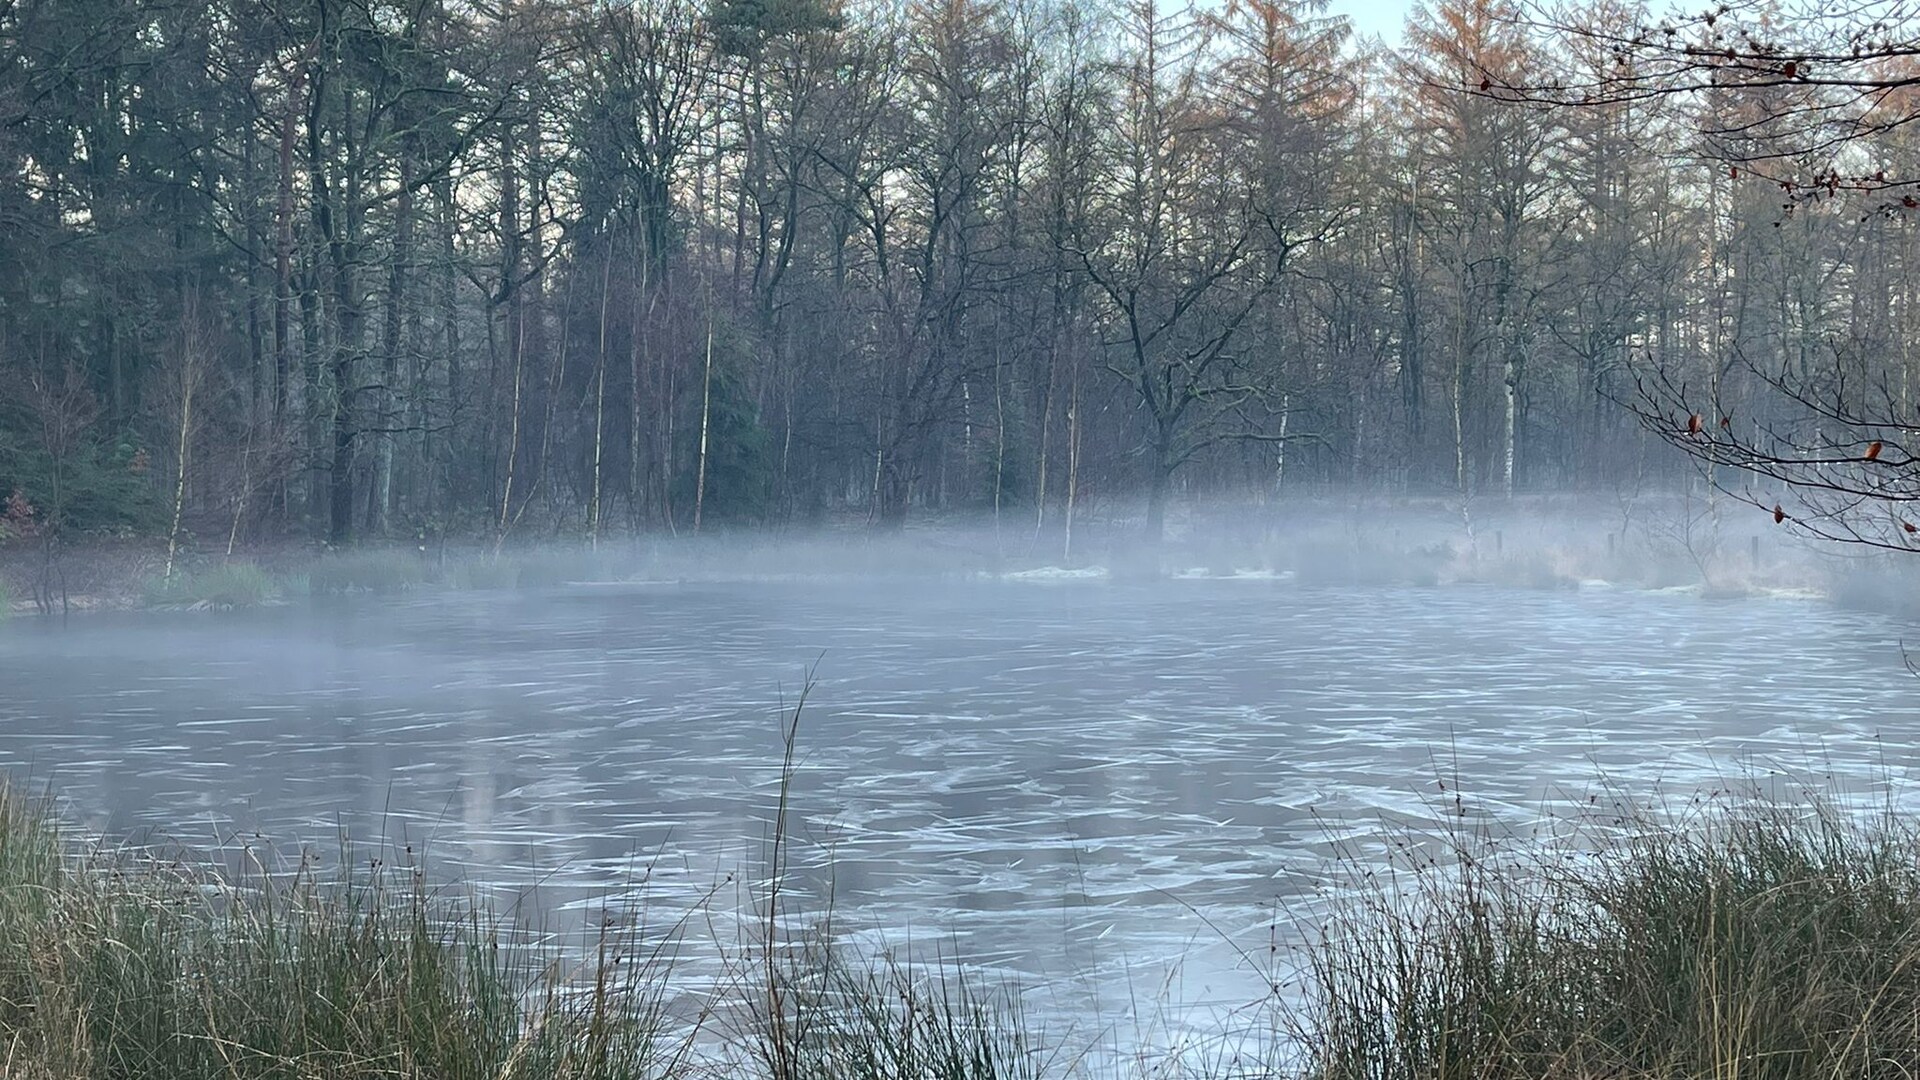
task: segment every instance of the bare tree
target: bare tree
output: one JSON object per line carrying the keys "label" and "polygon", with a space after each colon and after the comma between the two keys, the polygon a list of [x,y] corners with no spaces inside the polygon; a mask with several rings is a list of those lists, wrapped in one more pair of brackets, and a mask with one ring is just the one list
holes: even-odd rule
{"label": "bare tree", "polygon": [[1710,164],[1708,236],[1725,237],[1710,249],[1709,310],[1702,313],[1692,350],[1672,348],[1682,329],[1663,316],[1659,335],[1636,356],[1634,386],[1617,394],[1648,429],[1701,464],[1714,484],[1816,537],[1903,550],[1913,549],[1914,525],[1902,511],[1915,493],[1905,364],[1888,364],[1874,330],[1891,322],[1895,284],[1887,271],[1901,249],[1883,238],[1910,232],[1920,189],[1899,146],[1920,105],[1920,43],[1897,10],[1878,5],[1808,8],[1739,2],[1664,17],[1612,4],[1531,8],[1510,21],[1550,37],[1583,63],[1545,76],[1482,67],[1477,94],[1526,109],[1542,105],[1584,113],[1579,123],[1672,102],[1690,105],[1691,137],[1668,140],[1682,158]]}

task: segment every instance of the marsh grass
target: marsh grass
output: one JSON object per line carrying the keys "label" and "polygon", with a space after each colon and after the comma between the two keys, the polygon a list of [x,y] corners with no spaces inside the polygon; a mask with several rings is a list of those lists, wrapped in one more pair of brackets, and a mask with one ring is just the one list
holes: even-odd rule
{"label": "marsh grass", "polygon": [[362,593],[393,594],[425,588],[450,588],[460,590],[490,590],[545,587],[578,581],[617,580],[624,574],[610,558],[583,551],[475,551],[430,555],[416,549],[395,547],[350,550],[326,554],[304,567],[307,590],[315,595]]}
{"label": "marsh grass", "polygon": [[1265,957],[1275,994],[1172,1049],[1118,1060],[1034,1034],[1014,988],[956,964],[912,965],[874,947],[834,940],[831,917],[784,890],[796,709],[762,878],[734,950],[718,972],[680,963],[685,927],[605,918],[565,953],[533,947],[466,895],[433,886],[408,852],[281,863],[247,844],[197,861],[147,851],[78,849],[40,801],[0,793],[0,1077],[446,1078],[515,1080],[710,1077],[816,1080],[1030,1080],[1076,1076],[1386,1080],[1909,1080],[1920,1060],[1920,833],[1891,811],[1868,817],[1826,805],[1722,797],[1675,814],[1609,810],[1540,841],[1453,821],[1431,831],[1371,836],[1394,854],[1350,853],[1339,868],[1348,878],[1298,949],[1276,942]]}
{"label": "marsh grass", "polygon": [[254,563],[234,561],[193,568],[183,568],[168,578],[156,578],[149,581],[145,591],[145,604],[150,607],[200,608],[234,609],[260,606],[273,600],[280,594],[280,586],[270,574]]}
{"label": "marsh grass", "polygon": [[431,1077],[452,1080],[670,1076],[676,1045],[663,1031],[658,968],[623,934],[603,932],[585,986],[570,986],[547,959],[520,945],[472,901],[431,891],[420,871],[375,860],[325,873],[312,858],[274,872],[251,848],[234,853],[239,871],[222,871],[134,852],[74,851],[41,802],[0,795],[0,1076],[29,1078],[146,1077],[158,1078]]}
{"label": "marsh grass", "polygon": [[371,548],[331,553],[320,557],[304,567],[309,590],[314,596],[361,592],[380,594],[393,594],[440,582],[441,575],[436,564],[415,550],[404,548]]}
{"label": "marsh grass", "polygon": [[[0,1077],[34,1080],[105,1078],[414,1078],[440,1080],[595,1080],[762,1075],[782,1080],[1037,1080],[1042,1075],[1010,993],[981,989],[955,966],[931,974],[890,963],[869,966],[816,934],[763,936],[748,922],[737,957],[716,975],[683,968],[677,951],[688,922],[658,928],[631,914],[593,919],[582,948],[535,947],[468,895],[433,887],[411,848],[320,860],[304,854],[287,866],[251,843],[207,854],[78,847],[41,800],[0,790]],[[717,1009],[746,1019],[725,1033],[711,1020]]]}
{"label": "marsh grass", "polygon": [[581,582],[622,580],[630,574],[630,569],[613,557],[588,551],[567,551],[555,549],[525,553],[513,560],[517,565],[517,586],[524,588],[549,587]]}
{"label": "marsh grass", "polygon": [[812,1080],[888,1080],[919,1077],[964,1080],[1041,1080],[1049,1071],[1041,1048],[1031,1043],[1016,995],[1003,988],[983,987],[957,964],[920,972],[888,960],[856,961],[843,950],[816,951],[788,971],[789,999],[795,1010],[790,1076]]}
{"label": "marsh grass", "polygon": [[815,682],[810,669],[796,701],[781,716],[782,755],[775,799],[767,823],[764,859],[767,873],[752,893],[756,925],[729,977],[729,994],[743,1006],[734,1012],[735,1067],[772,1080],[1039,1080],[1055,1071],[1027,1030],[1016,987],[982,985],[980,976],[952,962],[918,966],[881,951],[864,951],[835,938],[830,900],[824,911],[810,909],[787,886],[793,849],[792,796],[798,768],[801,719]]}
{"label": "marsh grass", "polygon": [[451,587],[464,590],[491,590],[517,588],[521,582],[521,568],[513,559],[501,557],[476,556],[451,563],[446,568],[445,579]]}
{"label": "marsh grass", "polygon": [[1333,920],[1307,953],[1310,992],[1297,1017],[1297,1037],[1310,1074],[1320,1080],[1596,1080],[1602,1078],[1768,1080],[1911,1079],[1920,1065],[1920,837],[1890,814],[1868,822],[1830,807],[1740,801],[1679,817],[1629,816],[1557,841],[1507,847],[1486,834],[1453,832],[1440,847],[1408,843],[1386,884]]}

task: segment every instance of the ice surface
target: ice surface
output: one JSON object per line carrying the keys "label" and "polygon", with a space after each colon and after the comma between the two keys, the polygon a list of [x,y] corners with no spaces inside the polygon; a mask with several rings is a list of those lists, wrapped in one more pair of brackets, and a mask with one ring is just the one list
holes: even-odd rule
{"label": "ice surface", "polygon": [[867,587],[837,582],[713,583],[441,595],[229,614],[93,615],[64,624],[18,619],[0,628],[0,767],[57,788],[82,824],[121,837],[152,831],[193,843],[256,829],[291,847],[402,838],[429,847],[429,860],[497,887],[497,897],[558,920],[605,905],[640,882],[668,924],[676,905],[737,906],[761,863],[780,776],[779,718],[817,662],[818,680],[802,720],[794,801],[800,898],[834,896],[837,923],[897,943],[912,939],[1014,972],[1042,998],[1029,1007],[1053,1025],[1133,1024],[1129,1008],[1171,985],[1182,1001],[1227,1009],[1260,995],[1266,976],[1247,967],[1285,913],[1316,909],[1336,845],[1380,851],[1389,824],[1429,820],[1459,803],[1474,819],[1527,827],[1601,789],[1675,797],[1741,772],[1807,774],[1863,801],[1888,784],[1907,790],[1920,763],[1920,727],[1897,624],[1782,595],[1708,602],[1682,592],[1253,587],[1254,574],[1143,584],[1105,581],[1104,571],[1053,571],[994,579]]}

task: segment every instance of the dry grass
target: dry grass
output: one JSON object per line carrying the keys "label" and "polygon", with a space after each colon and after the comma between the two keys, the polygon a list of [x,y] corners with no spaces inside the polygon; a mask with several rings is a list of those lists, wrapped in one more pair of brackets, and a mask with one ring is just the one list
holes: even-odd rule
{"label": "dry grass", "polygon": [[[1024,1080],[1081,1075],[1347,1080],[1909,1080],[1920,1066],[1920,835],[1900,821],[1741,799],[1683,816],[1620,817],[1556,841],[1511,843],[1465,827],[1415,838],[1304,947],[1273,962],[1305,973],[1305,995],[1265,1002],[1260,1020],[1173,1053],[1117,1063],[1032,1037],[1013,992],[952,966],[916,970],[833,945],[826,935],[780,929],[810,923],[779,890],[787,841],[776,805],[766,880],[727,969],[697,977],[677,962],[675,937],[620,923],[596,933],[570,962],[526,948],[471,901],[434,889],[416,868],[343,858],[328,872],[309,859],[281,868],[247,847],[226,854],[227,872],[131,852],[78,850],[37,801],[0,794],[0,1077],[581,1079],[761,1076],[767,1080]],[[1383,869],[1377,860],[1347,866],[1356,876]],[[668,1007],[697,1000],[696,1016]]]}
{"label": "dry grass", "polygon": [[682,926],[649,928],[644,919],[606,919],[579,950],[534,949],[467,895],[435,889],[407,851],[281,865],[249,844],[205,857],[80,848],[40,801],[0,790],[0,1077],[72,1080],[99,1078],[526,1080],[599,1080],[760,1075],[776,1080],[1039,1080],[1038,1056],[1027,1046],[1010,991],[979,992],[956,967],[928,974],[891,964],[867,967],[821,933],[788,932],[787,903],[777,887],[787,837],[776,829],[771,860],[775,883],[758,898],[759,920],[741,926],[741,948],[719,974],[691,972],[678,964]]}
{"label": "dry grass", "polygon": [[1743,802],[1683,819],[1636,818],[1571,841],[1504,850],[1485,836],[1454,835],[1440,857],[1409,855],[1391,885],[1333,924],[1309,955],[1314,993],[1299,1019],[1300,1039],[1317,1080],[1682,1080],[1911,1080],[1920,1064],[1920,836],[1890,816],[1869,824],[1827,808]]}
{"label": "dry grass", "polygon": [[0,1074],[10,1077],[275,1078],[317,1077],[564,1078],[669,1076],[680,1047],[662,1035],[659,970],[627,940],[603,938],[593,977],[582,992],[565,992],[546,959],[518,946],[474,905],[430,891],[421,873],[372,860],[324,876],[310,859],[274,873],[250,850],[235,851],[240,871],[221,873],[131,852],[75,852],[42,803],[0,795]]}

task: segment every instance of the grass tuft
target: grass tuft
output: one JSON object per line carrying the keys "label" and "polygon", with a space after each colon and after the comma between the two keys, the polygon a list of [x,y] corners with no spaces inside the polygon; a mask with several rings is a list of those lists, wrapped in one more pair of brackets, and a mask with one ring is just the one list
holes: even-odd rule
{"label": "grass tuft", "polygon": [[613,572],[607,562],[588,553],[559,552],[504,554],[488,552],[443,559],[430,558],[417,551],[404,548],[372,548],[328,554],[307,568],[308,589],[315,595],[354,593],[392,594],[425,587],[441,586],[464,590],[490,590],[554,586],[582,580],[606,580]]}
{"label": "grass tuft", "polygon": [[390,594],[404,592],[433,582],[436,576],[433,565],[417,551],[401,548],[374,548],[329,554],[314,561],[307,569],[308,590],[315,596],[359,592]]}
{"label": "grass tuft", "polygon": [[[0,1076],[38,1079],[139,1078],[513,1080],[638,1080],[736,1075],[753,1060],[782,1063],[777,1080],[1026,1080],[1040,1075],[1006,997],[977,993],[957,972],[926,979],[895,968],[856,969],[825,950],[802,949],[773,967],[750,963],[718,978],[732,1001],[707,1003],[712,987],[687,986],[675,963],[677,930],[660,935],[634,920],[606,919],[576,963],[525,947],[474,902],[432,890],[419,869],[344,855],[334,871],[307,857],[281,868],[252,846],[224,853],[227,871],[137,852],[76,851],[42,801],[21,799],[0,790]],[[782,1000],[794,1023],[758,1028],[778,1049],[747,1032],[731,1047],[699,1043],[708,1009],[750,1010],[766,1000]],[[772,996],[757,982],[763,972],[779,984]],[[692,1016],[668,1006],[698,1001]]]}
{"label": "grass tuft", "polygon": [[1584,1080],[1597,1077],[1780,1080],[1909,1078],[1920,1059],[1920,838],[1890,819],[1865,824],[1823,806],[1803,812],[1776,805],[1722,806],[1681,823],[1638,818],[1598,836],[1505,852],[1490,841],[1449,841],[1446,858],[1403,859],[1397,892],[1378,894],[1329,928],[1309,956],[1313,993],[1298,1026],[1317,1080]]}
{"label": "grass tuft", "polygon": [[[1008,987],[983,987],[959,965],[941,964],[927,971],[813,938],[777,947],[771,974],[773,992],[756,1002],[764,1011],[745,1035],[756,1075],[793,1080],[1039,1080],[1056,1072],[1059,1062],[1029,1037],[1017,995]],[[761,987],[753,987],[745,996],[761,999]]]}
{"label": "grass tuft", "polygon": [[436,895],[417,872],[373,860],[327,875],[310,858],[275,872],[251,849],[237,853],[242,871],[224,875],[126,853],[74,854],[42,803],[0,794],[0,1057],[8,1077],[425,1078],[547,1080],[661,1076],[658,989],[646,964],[632,970],[614,961],[623,944],[603,941],[597,975],[584,993],[567,992],[540,957],[519,948],[473,904]]}
{"label": "grass tuft", "polygon": [[491,556],[475,556],[450,564],[448,571],[448,579],[454,588],[465,590],[487,590],[510,589],[518,586],[520,578],[520,566],[511,559]]}
{"label": "grass tuft", "polygon": [[272,576],[256,565],[248,562],[226,562],[198,569],[181,569],[169,579],[156,579],[148,583],[144,600],[149,607],[209,608],[226,609],[256,607],[270,602],[278,596],[279,590]]}
{"label": "grass tuft", "polygon": [[[9,1077],[446,1078],[450,1080],[596,1080],[725,1076],[782,1080],[1020,1080],[1104,1074],[1087,1055],[1033,1038],[1013,994],[953,965],[922,969],[784,927],[807,922],[777,887],[786,863],[778,808],[762,928],[727,970],[700,982],[675,963],[677,935],[610,918],[571,965],[524,947],[473,902],[430,888],[417,868],[344,857],[332,872],[308,858],[283,867],[250,847],[227,853],[227,873],[130,852],[76,851],[42,802],[0,794],[0,1072]],[[1920,833],[1899,821],[1740,799],[1679,818],[1617,815],[1558,840],[1516,843],[1466,828],[1402,841],[1387,874],[1377,858],[1348,864],[1370,887],[1353,892],[1296,955],[1305,991],[1266,1002],[1274,1018],[1126,1064],[1113,1075],[1310,1080],[1908,1080],[1920,1058]]]}

